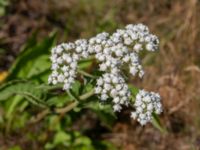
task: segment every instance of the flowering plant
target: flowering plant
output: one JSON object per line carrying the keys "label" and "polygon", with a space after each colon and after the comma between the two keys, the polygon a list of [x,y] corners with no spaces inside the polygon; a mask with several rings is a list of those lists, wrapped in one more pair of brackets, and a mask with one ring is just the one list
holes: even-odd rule
{"label": "flowering plant", "polygon": [[[113,106],[113,111],[120,112],[123,106],[128,106],[133,107],[133,111],[131,113],[131,118],[136,119],[141,125],[145,125],[148,122],[152,120],[152,113],[159,114],[163,111],[162,110],[161,99],[158,93],[150,92],[143,90],[138,91],[135,98],[129,87],[127,76],[128,72],[133,76],[137,75],[141,78],[143,77],[144,73],[139,57],[139,53],[144,50],[151,51],[156,51],[158,48],[159,41],[157,37],[149,32],[148,27],[142,24],[133,25],[131,24],[125,27],[125,29],[118,29],[115,33],[111,34],[105,32],[98,34],[94,37],[87,40],[83,39],[76,40],[75,42],[63,43],[53,48],[51,56],[52,66],[51,65],[52,72],[47,81],[51,84],[63,84],[63,90],[66,90],[68,93],[73,95],[70,90],[77,77],[79,73],[89,78],[93,78],[96,83],[96,87],[92,88],[90,92],[89,96],[96,94],[99,98],[102,104],[108,103]],[[79,62],[84,59],[90,59],[88,58],[95,59],[95,64],[99,64],[98,74],[90,74],[80,69]],[[74,96],[77,101],[80,100],[75,96]]]}

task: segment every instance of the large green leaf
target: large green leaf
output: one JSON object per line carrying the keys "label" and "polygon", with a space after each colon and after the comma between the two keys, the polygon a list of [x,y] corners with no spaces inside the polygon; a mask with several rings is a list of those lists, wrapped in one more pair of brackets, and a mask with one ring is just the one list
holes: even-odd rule
{"label": "large green leaf", "polygon": [[42,55],[40,56],[36,59],[38,60],[33,63],[29,63],[33,65],[32,66],[30,70],[27,75],[27,78],[30,78],[35,77],[39,75],[40,75],[48,70],[50,70],[50,68],[51,64],[50,66],[49,56],[47,55]]}
{"label": "large green leaf", "polygon": [[8,80],[19,78],[24,78],[22,79],[29,78],[36,75],[37,74],[39,74],[49,69],[50,68],[50,64],[48,61],[49,52],[54,43],[55,39],[55,34],[54,34],[51,36],[46,38],[41,42],[33,46],[34,40],[29,42],[31,43],[27,45],[18,57],[13,65],[9,71],[9,75],[7,79]]}
{"label": "large green leaf", "polygon": [[0,101],[6,100],[10,97],[16,95],[20,95],[22,96],[31,102],[35,104],[42,105],[44,105],[45,91],[42,89],[37,87],[38,85],[34,83],[25,81],[17,80],[13,81],[11,81],[5,84],[0,87]]}

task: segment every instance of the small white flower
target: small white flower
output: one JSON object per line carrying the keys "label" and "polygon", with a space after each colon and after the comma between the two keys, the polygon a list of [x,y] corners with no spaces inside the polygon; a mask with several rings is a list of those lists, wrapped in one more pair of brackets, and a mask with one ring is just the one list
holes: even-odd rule
{"label": "small white flower", "polygon": [[67,57],[66,60],[69,64],[70,63],[72,62],[72,58],[71,57]]}
{"label": "small white flower", "polygon": [[100,70],[102,71],[106,71],[107,67],[107,65],[103,63],[104,64],[100,64]]}
{"label": "small white flower", "polygon": [[69,76],[69,73],[68,72],[64,72],[64,76],[67,77]]}
{"label": "small white flower", "polygon": [[138,71],[136,67],[135,66],[131,66],[133,67],[130,67],[130,72],[134,77],[135,75]]}
{"label": "small white flower", "polygon": [[122,108],[121,105],[117,104],[114,104],[113,108],[115,112],[120,112]]}
{"label": "small white flower", "polygon": [[130,45],[132,42],[131,38],[125,38],[124,42],[126,45]]}
{"label": "small white flower", "polygon": [[122,89],[122,85],[121,84],[117,84],[119,85],[116,85],[116,90],[118,90],[118,91]]}
{"label": "small white flower", "polygon": [[112,97],[116,97],[117,95],[117,91],[114,89],[112,89],[110,93],[110,94]]}
{"label": "small white flower", "polygon": [[70,88],[70,84],[69,83],[65,83],[67,84],[64,84],[63,88],[64,90],[68,90]]}
{"label": "small white flower", "polygon": [[96,87],[95,89],[95,93],[98,94],[102,91],[101,87]]}
{"label": "small white flower", "polygon": [[100,55],[97,59],[100,61],[104,61],[105,60],[105,56],[104,55]]}
{"label": "small white flower", "polygon": [[61,73],[58,77],[58,82],[62,83],[64,81],[64,77]]}
{"label": "small white flower", "polygon": [[134,45],[133,49],[137,52],[140,52],[138,51],[142,50],[142,45],[138,43]]}
{"label": "small white flower", "polygon": [[135,112],[131,112],[131,118],[136,119],[137,117],[137,113]]}
{"label": "small white flower", "polygon": [[105,91],[106,89],[107,91],[111,89],[111,85],[109,84],[104,84]]}
{"label": "small white flower", "polygon": [[149,43],[146,45],[146,49],[150,51],[153,51],[153,45]]}
{"label": "small white flower", "polygon": [[53,63],[51,69],[54,70],[55,70],[59,68],[58,64],[55,63],[54,65]]}
{"label": "small white flower", "polygon": [[116,56],[120,57],[121,56],[123,55],[122,51],[120,49],[115,52]]}
{"label": "small white flower", "polygon": [[103,101],[107,100],[108,96],[107,94],[102,94],[101,97],[102,102]]}
{"label": "small white flower", "polygon": [[117,77],[113,77],[112,80],[113,83],[118,83],[119,81]]}
{"label": "small white flower", "polygon": [[131,56],[127,55],[123,58],[123,61],[127,63],[130,59],[130,57]]}
{"label": "small white flower", "polygon": [[113,100],[114,103],[119,103],[120,102],[120,98],[119,97],[115,97]]}
{"label": "small white flower", "polygon": [[72,62],[70,65],[70,66],[72,69],[76,69],[77,65],[77,62]]}
{"label": "small white flower", "polygon": [[59,82],[57,80],[53,79],[52,82],[53,85],[57,84]]}
{"label": "small white flower", "polygon": [[97,81],[97,85],[101,86],[103,83],[103,79],[101,78],[100,77]]}
{"label": "small white flower", "polygon": [[77,54],[78,53],[82,52],[82,49],[79,45],[76,49]]}

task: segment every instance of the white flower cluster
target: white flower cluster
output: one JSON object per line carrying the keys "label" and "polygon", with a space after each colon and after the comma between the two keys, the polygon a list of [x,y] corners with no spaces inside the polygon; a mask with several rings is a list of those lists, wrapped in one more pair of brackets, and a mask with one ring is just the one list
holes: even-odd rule
{"label": "white flower cluster", "polygon": [[160,114],[162,111],[162,106],[160,101],[161,101],[160,95],[157,93],[152,92],[148,92],[144,90],[140,90],[136,96],[136,99],[134,104],[136,111],[131,113],[131,117],[134,119],[138,119],[136,120],[142,125],[143,125],[152,120],[152,113]]}
{"label": "white flower cluster", "polygon": [[95,88],[95,92],[96,94],[100,94],[100,97],[101,101],[106,101],[110,98],[114,99],[113,100],[113,107],[114,111],[121,111],[122,107],[122,105],[128,105],[130,101],[129,99],[130,95],[130,90],[129,92],[128,87],[126,83],[125,82],[124,77],[123,79],[120,75],[111,73],[105,73],[104,75],[97,80],[97,87]]}
{"label": "white flower cluster", "polygon": [[56,47],[52,49],[51,62],[52,60],[52,73],[49,77],[48,82],[53,84],[62,83],[64,84],[63,88],[64,90],[68,90],[71,86],[76,76],[76,72],[78,60],[79,60],[82,58],[86,58],[88,57],[88,53],[87,48],[88,48],[87,41],[83,39],[79,39],[81,40],[78,40],[73,43],[65,43],[61,44]]}
{"label": "white flower cluster", "polygon": [[[52,64],[52,73],[49,77],[49,83],[55,84],[60,83],[64,83],[63,89],[68,90],[71,86],[75,79],[77,72],[77,66],[79,59],[86,58],[91,55],[95,56],[99,63],[99,70],[103,73],[101,77],[97,80],[97,84],[95,89],[95,93],[99,95],[101,101],[112,101],[114,111],[121,111],[123,105],[130,105],[130,92],[126,83],[122,75],[122,70],[128,68],[130,73],[134,76],[138,74],[141,78],[144,74],[142,67],[138,54],[142,50],[155,51],[158,47],[159,42],[157,37],[154,35],[149,33],[149,28],[142,24],[134,25],[130,24],[125,27],[125,29],[119,29],[111,35],[105,32],[96,35],[88,40],[83,39],[75,41],[74,43],[63,43],[52,49],[52,54],[51,58]],[[144,122],[143,120],[139,119],[137,121]],[[137,112],[137,116],[141,116]]]}
{"label": "white flower cluster", "polygon": [[142,50],[145,49],[149,51],[155,51],[158,47],[159,42],[157,37],[154,35],[150,34],[148,28],[141,24],[137,24],[139,25],[127,25],[125,29],[120,29],[116,31],[116,32],[109,36],[109,34],[104,32],[94,37],[89,40],[89,45],[88,49],[89,53],[94,54],[99,61],[100,63],[100,70],[108,72],[107,71],[115,73],[119,72],[121,67],[125,65],[129,66],[130,73],[135,76],[137,72],[141,78],[144,74],[144,71],[142,70],[142,66],[140,65],[139,58],[137,53]]}

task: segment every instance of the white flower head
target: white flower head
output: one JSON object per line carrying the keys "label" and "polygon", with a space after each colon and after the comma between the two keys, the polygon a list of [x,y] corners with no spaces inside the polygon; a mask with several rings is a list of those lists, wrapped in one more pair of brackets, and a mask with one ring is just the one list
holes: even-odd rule
{"label": "white flower head", "polygon": [[136,99],[134,105],[136,110],[130,114],[132,118],[137,120],[141,125],[145,125],[146,123],[151,121],[152,119],[152,113],[160,114],[162,111],[161,99],[159,94],[152,92],[148,92],[144,90],[140,90],[136,96]]}
{"label": "white flower head", "polygon": [[[52,72],[48,80],[49,84],[56,84],[60,83],[63,84],[63,89],[67,90],[71,87],[75,80],[77,73],[78,61],[82,59],[88,58],[90,56],[94,56],[99,64],[99,69],[103,74],[98,78],[96,83],[95,92],[99,97],[101,101],[106,102],[110,101],[113,107],[113,111],[121,111],[123,105],[127,106],[131,104],[131,94],[127,84],[124,78],[124,74],[130,73],[133,77],[137,75],[142,78],[144,71],[140,61],[139,54],[142,50],[153,51],[157,50],[159,42],[158,38],[154,35],[150,33],[148,27],[142,24],[132,25],[134,24],[129,24],[124,29],[120,29],[116,30],[113,34],[109,34],[105,32],[97,34],[96,36],[89,39],[81,39],[74,41],[76,42],[63,43],[53,48],[51,52],[51,57],[50,57],[52,64],[51,68]],[[131,117],[136,119],[143,125],[150,121],[152,112],[154,112],[158,114],[162,112],[162,106],[160,102],[160,97],[158,94],[151,92],[147,92],[142,90],[136,95],[136,100],[134,104],[136,111],[131,113]]]}

